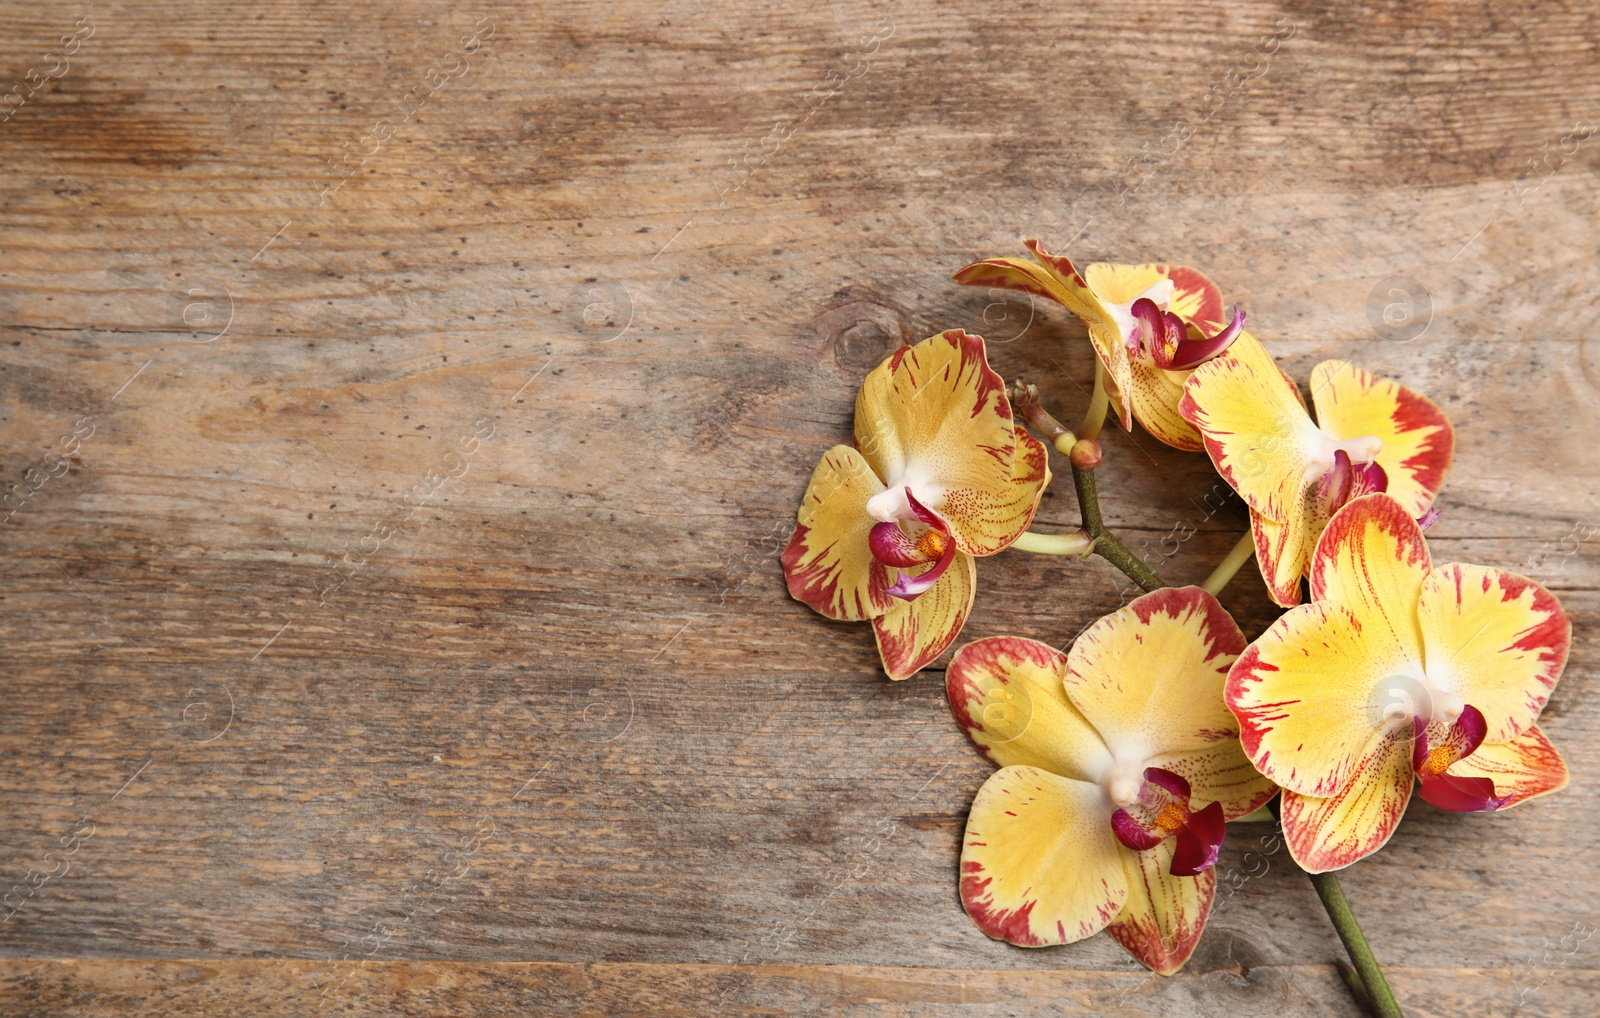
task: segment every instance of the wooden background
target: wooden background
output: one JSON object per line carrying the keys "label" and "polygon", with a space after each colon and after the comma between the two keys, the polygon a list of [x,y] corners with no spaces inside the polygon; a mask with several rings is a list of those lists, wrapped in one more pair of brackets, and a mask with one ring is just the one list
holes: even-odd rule
{"label": "wooden background", "polygon": [[[1076,258],[1159,259],[1204,267],[1299,378],[1324,356],[1345,356],[1429,393],[1456,421],[1459,450],[1431,537],[1436,556],[1523,570],[1556,590],[1577,626],[1572,659],[1544,719],[1575,773],[1567,792],[1498,817],[1448,815],[1418,802],[1388,849],[1346,872],[1345,886],[1411,1015],[1592,1015],[1600,991],[1597,816],[1600,394],[1596,244],[1600,15],[1554,2],[928,4],[163,2],[0,5],[1,86],[21,85],[85,16],[95,31],[0,128],[0,469],[8,489],[0,596],[0,858],[18,910],[0,925],[0,1011],[14,1015],[404,1014],[1355,1015],[1331,964],[1342,953],[1308,883],[1259,825],[1235,828],[1220,865],[1232,885],[1184,974],[1153,978],[1105,937],[1037,953],[986,940],[961,913],[954,884],[969,799],[989,771],[948,718],[938,669],[896,685],[881,674],[868,627],[829,624],[786,597],[775,555],[818,455],[847,436],[858,381],[896,343],[958,326],[990,336],[996,369],[1040,383],[1065,420],[1082,413],[1092,366],[1081,326],[1061,311],[954,286],[951,271],[1035,235]],[[1108,520],[1177,582],[1203,578],[1246,525],[1203,458],[1116,433],[1101,477]],[[967,638],[1013,632],[1062,644],[1130,594],[1107,564],[1006,554],[986,561]],[[1241,575],[1222,598],[1252,636],[1273,618],[1257,576]],[[1040,515],[1046,529],[1076,525],[1069,484],[1058,480]],[[1409,291],[1416,327],[1382,320]]]}

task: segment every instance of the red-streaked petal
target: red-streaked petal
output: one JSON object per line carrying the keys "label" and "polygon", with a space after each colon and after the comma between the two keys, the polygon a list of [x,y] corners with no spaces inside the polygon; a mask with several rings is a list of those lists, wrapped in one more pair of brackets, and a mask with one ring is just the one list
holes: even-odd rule
{"label": "red-streaked petal", "polygon": [[1298,524],[1305,517],[1296,515],[1296,524],[1277,523],[1251,509],[1250,520],[1258,567],[1271,600],[1282,608],[1294,607],[1302,602],[1302,581],[1314,544],[1314,537],[1305,526]]}
{"label": "red-streaked petal", "polygon": [[1174,294],[1168,310],[1209,334],[1223,328],[1223,303],[1220,290],[1215,283],[1197,269],[1179,265],[1156,265],[1157,269],[1164,272],[1174,283]]}
{"label": "red-streaked petal", "polygon": [[1354,770],[1351,778],[1334,797],[1316,798],[1285,790],[1282,798],[1281,819],[1286,841],[1294,860],[1308,872],[1317,873],[1344,868],[1375,852],[1387,842],[1403,817],[1415,780],[1411,763],[1409,730],[1402,728],[1385,738],[1374,741],[1366,758]]}
{"label": "red-streaked petal", "polygon": [[1311,387],[1319,426],[1340,441],[1373,435],[1383,443],[1376,460],[1388,477],[1387,492],[1398,501],[1413,518],[1422,514],[1436,497],[1453,454],[1453,430],[1442,410],[1428,399],[1407,388],[1342,361],[1326,361],[1312,370]]}
{"label": "red-streaked petal", "polygon": [[1507,809],[1531,798],[1564,788],[1569,780],[1568,769],[1562,757],[1538,726],[1534,725],[1509,742],[1501,743],[1485,742],[1470,756],[1453,764],[1447,773],[1454,776],[1487,778],[1493,781],[1497,794],[1506,798],[1500,809]]}
{"label": "red-streaked petal", "polygon": [[1090,626],[1075,642],[1068,655],[1067,695],[1115,752],[1123,748],[1128,756],[1201,750],[1237,739],[1239,727],[1220,697],[1230,664],[1246,644],[1236,624],[1215,598],[1197,586],[1163,589],[1145,594]]}
{"label": "red-streaked petal", "polygon": [[1107,932],[1127,951],[1149,968],[1161,975],[1174,975],[1191,956],[1197,944],[1212,905],[1216,878],[1215,869],[1209,869],[1195,877],[1174,877],[1169,872],[1176,842],[1168,841],[1148,851],[1124,854],[1128,871],[1129,895],[1122,911],[1107,928]]}
{"label": "red-streaked petal", "polygon": [[1214,802],[1188,816],[1185,827],[1176,834],[1176,847],[1171,866],[1172,876],[1194,876],[1214,866],[1226,833],[1226,824],[1221,803]]}
{"label": "red-streaked petal", "polygon": [[957,649],[945,676],[947,697],[955,719],[977,748],[997,766],[1032,765],[1056,774],[1093,783],[1113,761],[1100,736],[1067,699],[1063,683],[1067,655],[1047,644],[1025,638],[1004,636],[980,639]]}
{"label": "red-streaked petal", "polygon": [[1134,418],[1150,435],[1168,446],[1185,451],[1201,451],[1204,447],[1201,435],[1179,412],[1187,373],[1164,370],[1145,361],[1134,358],[1129,365],[1129,386],[1126,399]]}
{"label": "red-streaked petal", "polygon": [[1332,517],[1313,554],[1310,572],[1312,598],[1318,601],[1331,601],[1349,610],[1358,620],[1365,638],[1375,646],[1372,653],[1393,661],[1410,663],[1415,670],[1403,673],[1421,678],[1421,665],[1427,660],[1431,681],[1433,657],[1424,658],[1422,635],[1418,620],[1418,602],[1432,565],[1427,546],[1414,517],[1387,494],[1373,494],[1354,499]]}
{"label": "red-streaked petal", "polygon": [[781,558],[790,595],[827,617],[843,621],[862,621],[890,611],[898,602],[885,592],[893,581],[892,571],[872,557],[868,541],[875,521],[866,511],[866,500],[885,489],[859,451],[840,444],[825,454],[815,469],[798,512],[798,525]]}
{"label": "red-streaked petal", "polygon": [[891,486],[911,485],[927,505],[947,518],[961,550],[976,554],[992,554],[1005,546],[980,530],[971,534],[959,506],[974,499],[987,502],[995,492],[1007,492],[1013,481],[1016,450],[1015,428],[1003,381],[987,364],[984,341],[961,330],[950,330],[910,347],[902,348],[867,375],[857,396],[855,411],[855,444],[877,475]]}
{"label": "red-streaked petal", "polygon": [[1429,681],[1482,710],[1488,726],[1486,742],[1506,743],[1531,726],[1543,708],[1564,669],[1571,643],[1571,624],[1554,595],[1526,577],[1489,567],[1448,563],[1432,571],[1422,588],[1418,616],[1426,647]]}
{"label": "red-streaked petal", "polygon": [[1010,546],[1031,524],[1051,477],[1047,447],[1024,428],[1015,427],[1015,453],[1011,477],[1004,486],[984,490],[970,489],[946,494],[941,509],[963,550],[979,556],[991,555]]}
{"label": "red-streaked petal", "polygon": [[985,782],[975,797],[965,830],[961,860],[960,894],[965,910],[985,935],[1021,946],[1033,947],[1075,942],[1103,929],[1122,909],[1130,894],[1123,850],[1107,825],[1102,790],[1092,784],[1061,777],[1033,767],[1013,766],[1000,769]]}
{"label": "red-streaked petal", "polygon": [[1245,331],[1226,351],[1200,365],[1189,376],[1178,411],[1202,435],[1207,453],[1218,471],[1252,509],[1275,522],[1286,522],[1304,496],[1314,453],[1324,445],[1324,438],[1303,407],[1297,390],[1258,341]]}
{"label": "red-streaked petal", "polygon": [[[1232,667],[1225,691],[1226,702],[1239,721],[1243,749],[1258,769],[1277,784],[1303,795],[1329,798],[1358,779],[1372,748],[1393,725],[1386,720],[1387,684],[1415,688],[1422,662],[1410,657],[1375,625],[1361,619],[1341,604],[1320,600],[1291,609],[1245,650]],[[1400,728],[1409,772],[1411,733],[1408,725]]]}
{"label": "red-streaked petal", "polygon": [[889,611],[871,621],[885,670],[891,679],[907,679],[936,660],[956,639],[970,611],[976,588],[975,560],[965,553],[956,551],[947,570],[932,587],[912,600],[897,600]]}

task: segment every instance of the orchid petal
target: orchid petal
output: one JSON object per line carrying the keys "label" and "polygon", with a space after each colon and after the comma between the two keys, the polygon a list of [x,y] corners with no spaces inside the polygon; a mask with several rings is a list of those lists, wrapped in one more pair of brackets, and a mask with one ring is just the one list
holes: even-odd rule
{"label": "orchid petal", "polygon": [[1125,906],[1106,930],[1124,949],[1159,975],[1172,975],[1179,971],[1194,951],[1212,906],[1216,880],[1214,868],[1193,877],[1172,876],[1170,871],[1177,842],[1168,841],[1148,851],[1123,854],[1128,874],[1129,893]]}
{"label": "orchid petal", "polygon": [[958,648],[946,672],[946,695],[955,719],[981,753],[998,766],[1030,765],[1066,777],[1092,782],[1113,762],[1100,736],[1068,699],[1063,684],[1067,655],[1039,641],[1016,637],[988,637]]}
{"label": "orchid petal", "polygon": [[1213,802],[1200,810],[1190,814],[1185,825],[1176,835],[1176,846],[1171,872],[1173,876],[1194,876],[1213,867],[1217,859],[1226,831],[1226,824],[1221,803]]}
{"label": "orchid petal", "polygon": [[953,329],[895,353],[867,376],[856,399],[855,443],[875,471],[891,484],[913,487],[926,504],[949,521],[957,546],[969,554],[988,555],[1001,551],[1028,523],[1017,518],[1031,513],[1033,491],[1017,492],[1017,432],[1001,378],[989,368],[982,339]]}
{"label": "orchid petal", "polygon": [[947,569],[933,585],[912,600],[897,600],[889,611],[871,620],[886,674],[895,681],[908,678],[937,659],[956,639],[969,614],[976,590],[976,567],[971,555],[953,550]]}
{"label": "orchid petal", "polygon": [[960,893],[964,909],[986,936],[1029,947],[1076,942],[1106,927],[1129,899],[1129,879],[1124,860],[1125,852],[1111,834],[1103,808],[1103,793],[1096,785],[1059,776],[1033,767],[1013,766],[994,772],[976,794],[966,826],[961,861]]}
{"label": "orchid petal", "polygon": [[1011,477],[1007,483],[999,487],[948,493],[940,510],[949,521],[952,533],[963,546],[964,550],[976,555],[989,555],[1008,547],[1031,525],[1051,477],[1047,447],[1024,428],[1018,425],[1015,429],[1015,452]]}
{"label": "orchid petal", "polygon": [[1232,820],[1247,816],[1268,802],[1277,791],[1277,787],[1253,766],[1237,739],[1227,739],[1202,750],[1187,750],[1175,753],[1156,753],[1146,758],[1149,764],[1182,776],[1191,784],[1196,800],[1221,802],[1226,819]]}
{"label": "orchid petal", "polygon": [[1492,780],[1496,793],[1504,798],[1501,809],[1507,809],[1531,798],[1564,788],[1569,780],[1568,769],[1562,757],[1538,726],[1533,725],[1511,741],[1502,743],[1484,742],[1472,755],[1453,764],[1447,772],[1450,776],[1486,778]]}
{"label": "orchid petal", "polygon": [[1308,484],[1290,508],[1285,522],[1276,522],[1253,510],[1249,513],[1258,566],[1271,601],[1282,607],[1294,607],[1302,602],[1302,578],[1307,570],[1319,530],[1313,521],[1317,518],[1314,489]]}
{"label": "orchid petal", "polygon": [[1285,523],[1300,507],[1313,454],[1324,440],[1300,400],[1298,392],[1262,346],[1248,333],[1243,333],[1224,353],[1200,365],[1189,377],[1179,409],[1181,415],[1200,432],[1207,452],[1218,471],[1252,509],[1275,522]]}
{"label": "orchid petal", "polygon": [[1130,365],[1127,399],[1134,417],[1150,435],[1168,446],[1185,451],[1201,451],[1204,447],[1201,435],[1181,414],[1178,408],[1184,395],[1186,373],[1166,370],[1140,360],[1134,360]]}
{"label": "orchid petal", "polygon": [[[1317,601],[1291,609],[1245,650],[1231,669],[1225,693],[1226,703],[1239,720],[1243,749],[1260,772],[1283,788],[1308,796],[1329,798],[1356,780],[1372,745],[1397,726],[1386,723],[1385,709],[1390,700],[1384,683],[1392,676],[1409,677],[1420,674],[1419,663],[1399,652],[1391,643],[1371,638],[1371,628],[1341,604]],[[1409,751],[1410,728],[1402,728]]]}
{"label": "orchid petal", "polygon": [[[1229,666],[1245,646],[1245,639],[1231,617],[1211,595],[1194,586],[1162,589],[1143,595],[1092,625],[1075,641],[1068,656],[1066,694],[1101,735],[1114,754],[1142,757],[1155,750],[1174,755],[1189,751],[1201,751],[1236,739],[1239,729],[1220,697]],[[1204,799],[1214,798],[1201,786],[1194,793]]]}
{"label": "orchid petal", "polygon": [[1481,710],[1488,722],[1487,742],[1504,744],[1532,726],[1564,669],[1571,641],[1571,625],[1556,598],[1541,586],[1521,576],[1494,568],[1450,563],[1436,568],[1422,585],[1418,616],[1425,645],[1429,681]]}
{"label": "orchid petal", "polygon": [[1302,795],[1286,789],[1282,798],[1281,823],[1292,858],[1307,872],[1317,873],[1344,868],[1378,850],[1388,841],[1402,818],[1414,784],[1409,730],[1400,728],[1372,742],[1363,759],[1352,770],[1350,779],[1334,796],[1323,798]]}
{"label": "orchid petal", "polygon": [[1311,375],[1311,391],[1319,425],[1333,437],[1342,440],[1371,436],[1383,442],[1375,460],[1388,476],[1387,491],[1415,518],[1429,507],[1440,488],[1453,454],[1453,430],[1442,410],[1431,401],[1408,388],[1341,361],[1326,361],[1316,366]]}
{"label": "orchid petal", "polygon": [[1332,601],[1350,610],[1359,620],[1365,640],[1375,644],[1372,653],[1397,663],[1402,659],[1415,669],[1404,674],[1421,677],[1420,668],[1424,662],[1422,636],[1417,613],[1418,601],[1431,566],[1427,545],[1413,516],[1386,494],[1369,494],[1353,500],[1333,515],[1317,544],[1310,567],[1312,599]]}
{"label": "orchid petal", "polygon": [[840,444],[825,454],[815,469],[798,512],[798,524],[781,558],[790,595],[827,617],[843,621],[860,621],[889,612],[898,602],[885,592],[893,580],[892,572],[870,554],[868,540],[876,521],[866,512],[867,499],[885,489],[859,451]]}

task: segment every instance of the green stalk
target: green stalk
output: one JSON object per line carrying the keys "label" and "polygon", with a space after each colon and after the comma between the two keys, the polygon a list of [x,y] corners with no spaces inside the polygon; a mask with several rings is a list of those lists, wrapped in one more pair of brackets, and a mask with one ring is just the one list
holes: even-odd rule
{"label": "green stalk", "polygon": [[1084,420],[1076,437],[1096,442],[1108,411],[1109,402],[1105,384],[1105,368],[1098,355],[1094,356],[1095,368],[1095,382],[1090,404]]}
{"label": "green stalk", "polygon": [[1075,463],[1071,470],[1085,530],[1094,542],[1094,552],[1110,562],[1147,592],[1166,586],[1164,582],[1144,560],[1127,548],[1104,524],[1099,504],[1093,468],[1078,467]]}
{"label": "green stalk", "polygon": [[1214,596],[1218,595],[1233,578],[1239,569],[1255,554],[1254,532],[1247,532],[1239,540],[1236,545],[1203,583],[1202,588]]}
{"label": "green stalk", "polygon": [[1403,1011],[1389,986],[1369,943],[1363,933],[1334,872],[1308,874],[1354,966],[1359,983],[1354,983],[1346,976],[1354,995],[1357,985],[1365,993],[1366,1001],[1376,1018],[1403,1018]]}

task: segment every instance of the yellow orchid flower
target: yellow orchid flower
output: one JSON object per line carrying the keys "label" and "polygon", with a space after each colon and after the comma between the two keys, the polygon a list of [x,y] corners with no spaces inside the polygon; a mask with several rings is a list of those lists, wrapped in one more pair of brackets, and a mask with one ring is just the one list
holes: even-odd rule
{"label": "yellow orchid flower", "polygon": [[1246,334],[1221,355],[1199,366],[1188,379],[1179,412],[1203,435],[1206,451],[1221,475],[1249,506],[1257,559],[1271,599],[1287,608],[1301,603],[1301,581],[1313,548],[1332,514],[1350,498],[1385,490],[1416,518],[1428,512],[1453,455],[1453,429],[1441,409],[1420,394],[1342,361],[1325,361],[1312,370],[1311,383],[1315,422],[1307,411],[1298,390],[1261,345]]}
{"label": "yellow orchid flower", "polygon": [[1452,811],[1500,810],[1565,786],[1568,770],[1535,722],[1565,666],[1571,625],[1551,593],[1521,576],[1488,567],[1454,564],[1434,566],[1411,506],[1379,492],[1355,499],[1336,512],[1315,548],[1310,574],[1313,602],[1288,611],[1238,658],[1227,680],[1226,703],[1239,720],[1244,749],[1261,772],[1283,787],[1282,822],[1287,844],[1299,865],[1313,874],[1346,867],[1380,848],[1395,831],[1417,783],[1423,800]]}
{"label": "yellow orchid flower", "polygon": [[814,472],[798,512],[798,525],[781,558],[790,594],[832,620],[872,622],[885,672],[893,679],[906,679],[936,659],[955,640],[970,610],[976,588],[975,558],[1000,553],[1028,528],[1051,476],[1045,446],[1014,423],[1003,381],[988,365],[982,338],[953,329],[895,353],[867,376],[855,402],[855,446],[838,445],[825,454]]}
{"label": "yellow orchid flower", "polygon": [[966,827],[958,888],[966,911],[983,933],[1024,947],[1073,943],[1104,929],[1141,962],[1163,975],[1178,971],[1193,951],[1212,904],[1216,879],[1213,867],[1227,821],[1247,815],[1268,801],[1276,789],[1251,766],[1238,740],[1239,729],[1220,696],[1229,667],[1246,645],[1241,631],[1215,598],[1197,587],[1157,589],[1098,621],[1078,638],[1068,655],[1036,641],[1011,636],[982,639],[959,649],[947,670],[947,696],[956,719],[982,754],[999,767],[976,794]]}
{"label": "yellow orchid flower", "polygon": [[1135,265],[1091,263],[1080,273],[1068,258],[1049,254],[1034,238],[1023,241],[1037,263],[1007,256],[974,263],[954,273],[955,281],[967,285],[1019,290],[1063,304],[1085,322],[1091,342],[1106,370],[1107,394],[1123,428],[1131,431],[1134,418],[1155,438],[1178,449],[1197,451],[1202,448],[1200,435],[1177,411],[1188,371],[1227,348],[1239,335],[1246,316],[1235,306],[1232,321],[1225,325],[1219,288],[1195,268],[1151,263]]}

